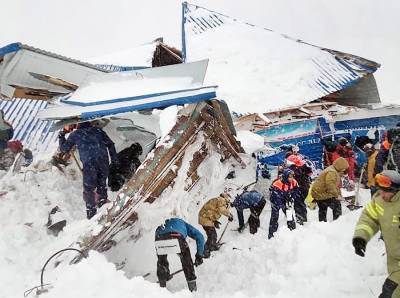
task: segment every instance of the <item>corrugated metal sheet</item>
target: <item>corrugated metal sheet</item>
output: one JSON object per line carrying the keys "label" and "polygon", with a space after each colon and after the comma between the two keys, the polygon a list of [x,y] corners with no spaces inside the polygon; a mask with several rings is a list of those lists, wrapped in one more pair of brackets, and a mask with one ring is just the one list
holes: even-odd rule
{"label": "corrugated metal sheet", "polygon": [[[51,93],[64,94],[69,93],[70,90],[64,88],[33,76],[30,73],[48,76],[61,79],[67,82],[78,86],[84,82],[88,76],[95,74],[100,74],[109,73],[109,71],[91,64],[86,63],[32,47],[18,43],[14,43],[0,49],[0,57],[4,56],[4,60],[0,63],[0,93],[8,98],[19,97],[25,93],[16,93],[16,90],[23,88],[38,90],[43,90],[44,94],[47,92]],[[35,98],[35,94],[30,97],[28,94],[21,96],[27,98]]]}
{"label": "corrugated metal sheet", "polygon": [[13,43],[8,45],[1,48],[0,49],[0,56],[3,56],[10,53],[19,51],[19,50],[23,49],[27,50],[47,56],[68,62],[69,62],[90,68],[104,72],[110,72],[105,69],[101,68],[96,65],[80,61],[80,60],[75,59],[64,56],[47,51],[34,47],[24,44],[17,42],[18,43]]}
{"label": "corrugated metal sheet", "polygon": [[[282,90],[292,89],[286,86],[282,86],[281,98],[264,98],[264,100],[279,101],[283,98],[292,98],[295,105],[311,101],[356,84],[362,78],[376,71],[380,64],[354,55],[316,46],[282,34],[276,33],[269,29],[256,26],[199,6],[189,4],[185,2],[183,6],[182,35],[183,54],[185,58],[189,56],[193,59],[202,59],[201,53],[198,53],[198,48],[203,48],[196,41],[201,40],[204,44],[206,33],[210,38],[210,42],[229,43],[233,35],[226,34],[235,30],[237,39],[240,40],[244,31],[251,35],[266,30],[265,44],[254,43],[254,51],[263,51],[270,49],[287,54],[288,61],[296,57],[296,51],[309,54],[303,58],[299,52],[297,56],[297,62],[302,65],[302,69],[309,71],[304,76],[296,78],[291,77],[293,85],[297,85],[297,90],[293,88],[291,94]],[[266,52],[264,64],[260,63],[259,77],[276,77],[277,73],[269,73],[270,65],[276,66],[279,62],[275,56],[269,64]],[[224,65],[227,61],[218,60],[219,56],[226,58],[229,52],[213,56],[212,52],[203,53],[210,58],[210,64]],[[255,78],[254,72],[246,71],[247,65],[233,65],[236,61],[231,61],[233,70],[240,68],[240,73],[242,77],[250,76]],[[224,77],[213,77],[221,87],[221,95],[229,92],[224,93]],[[268,80],[265,85],[265,90],[269,90],[281,83]],[[287,63],[282,63],[281,73],[291,73]],[[292,52],[288,51],[288,45],[290,41],[294,42]],[[215,46],[222,51],[226,48]],[[259,86],[247,86],[247,88],[255,87],[256,90]],[[221,36],[217,40],[215,36]]]}
{"label": "corrugated metal sheet", "polygon": [[37,113],[48,106],[48,102],[39,100],[24,99],[0,100],[0,110],[3,110],[5,114],[5,119],[13,125],[14,131],[14,135],[13,139],[20,140],[24,146],[34,151],[44,151],[51,147],[57,147],[57,132],[51,132],[50,129],[54,121],[44,121],[37,118]]}

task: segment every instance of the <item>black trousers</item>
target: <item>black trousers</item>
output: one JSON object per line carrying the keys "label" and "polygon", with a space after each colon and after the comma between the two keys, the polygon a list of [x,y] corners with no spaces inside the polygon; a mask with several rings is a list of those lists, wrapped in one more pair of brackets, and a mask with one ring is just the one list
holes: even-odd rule
{"label": "black trousers", "polygon": [[326,222],[327,220],[327,211],[328,207],[332,209],[333,213],[333,220],[335,220],[341,216],[342,214],[342,210],[340,201],[335,198],[329,198],[331,199],[323,200],[317,200],[317,204],[319,209],[318,213],[320,222],[322,221]]}
{"label": "black trousers", "polygon": [[250,208],[250,212],[251,212],[250,216],[248,220],[250,232],[251,234],[255,234],[260,226],[260,221],[259,217],[266,204],[266,200],[264,199],[262,199],[258,205],[254,207]]}
{"label": "black trousers", "polygon": [[[278,229],[279,225],[278,220],[279,222],[279,210],[282,209],[282,210],[286,216],[287,207],[286,206],[281,208],[280,207],[272,203],[271,204],[271,215],[269,228],[269,232],[268,236],[269,238],[273,237],[273,235]],[[296,224],[295,221],[289,220],[291,221],[287,221],[287,226],[290,230],[294,230],[296,228]]]}
{"label": "black trousers", "polygon": [[212,251],[218,250],[217,243],[217,233],[215,227],[205,226],[203,226],[204,231],[205,230],[207,237],[206,243],[205,244],[205,248],[204,257],[208,258],[210,254],[211,250]]}
{"label": "black trousers", "polygon": [[379,296],[378,298],[395,298],[399,296],[395,295],[397,296],[393,296],[394,293],[398,286],[398,284],[394,281],[388,278],[387,278],[384,283],[382,287],[382,292]]}
{"label": "black trousers", "polygon": [[[166,235],[156,236],[156,240],[167,240],[177,238],[180,246],[181,251],[178,255],[180,258],[185,277],[187,281],[191,281],[196,280],[195,270],[194,269],[194,265],[191,256],[190,249],[186,241],[180,237],[172,236],[169,234],[164,234]],[[170,278],[169,261],[168,263],[167,255],[158,255],[157,268],[157,276],[160,283],[168,281]]]}
{"label": "black trousers", "polygon": [[307,221],[307,208],[305,202],[305,198],[306,198],[308,194],[308,190],[304,189],[302,189],[299,191],[299,195],[295,197],[294,202],[294,206],[296,221],[302,224],[302,223]]}

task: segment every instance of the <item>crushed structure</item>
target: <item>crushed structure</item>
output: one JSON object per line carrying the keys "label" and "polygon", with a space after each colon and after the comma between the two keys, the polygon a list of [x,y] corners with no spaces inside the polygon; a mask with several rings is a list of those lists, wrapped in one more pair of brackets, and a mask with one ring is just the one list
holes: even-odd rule
{"label": "crushed structure", "polygon": [[179,170],[182,166],[182,160],[191,145],[200,141],[200,150],[196,150],[194,154],[189,158],[190,162],[187,166],[186,176],[184,189],[189,195],[191,190],[203,177],[199,176],[197,169],[211,152],[218,152],[221,156],[221,162],[230,158],[234,159],[239,166],[246,167],[239,154],[244,152],[240,145],[235,138],[235,131],[232,124],[229,111],[226,105],[216,100],[202,102],[183,109],[170,133],[165,137],[148,156],[129,182],[125,185],[108,211],[97,220],[101,227],[101,232],[89,231],[79,240],[82,249],[87,250],[93,249],[103,251],[108,249],[115,244],[113,237],[118,233],[132,225],[140,214],[135,213],[138,207],[143,202],[153,203],[167,187],[174,187],[174,181]]}

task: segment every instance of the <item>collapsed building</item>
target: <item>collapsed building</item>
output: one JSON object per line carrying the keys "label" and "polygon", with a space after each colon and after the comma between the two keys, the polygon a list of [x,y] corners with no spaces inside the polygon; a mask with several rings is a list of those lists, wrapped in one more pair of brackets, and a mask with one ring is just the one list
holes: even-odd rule
{"label": "collapsed building", "polygon": [[[126,184],[106,211],[93,219],[97,225],[83,232],[77,243],[84,250],[107,251],[116,246],[118,237],[131,232],[141,215],[139,209],[143,204],[156,202],[165,195],[176,192],[200,201],[211,195],[215,195],[216,190],[205,190],[205,186],[211,182],[207,176],[197,169],[216,164],[208,163],[210,158],[218,156],[218,162],[235,169],[254,168],[256,164],[248,160],[235,136],[237,130],[249,130],[263,136],[265,143],[276,150],[264,158],[266,164],[280,164],[283,153],[278,150],[282,144],[298,144],[301,152],[309,156],[318,166],[322,166],[323,139],[345,135],[353,138],[367,134],[374,128],[380,132],[394,125],[400,114],[397,107],[375,107],[381,102],[373,74],[380,64],[357,56],[315,46],[235,19],[197,6],[183,3],[183,33],[182,52],[166,45],[160,40],[112,56],[92,58],[91,65],[18,44],[10,45],[0,50],[0,63],[1,93],[8,98],[0,100],[0,107],[17,128],[17,135],[29,145],[46,142],[46,147],[35,146],[39,150],[56,147],[56,131],[66,125],[105,118],[111,121],[104,128],[114,141],[118,151],[138,139],[145,149],[142,158],[143,164]],[[152,123],[161,119],[153,110],[183,105],[172,128],[164,134]],[[18,56],[30,52],[43,58],[40,70],[27,60],[17,60]],[[21,77],[9,66],[11,62],[21,67]],[[49,66],[63,64],[62,71],[57,72]],[[249,184],[254,180],[255,173],[248,175]],[[217,186],[223,185],[226,179],[224,174]],[[72,73],[78,65],[80,75]],[[228,41],[237,41],[227,48]],[[217,97],[215,81],[219,87]],[[20,96],[29,99],[15,99]]]}
{"label": "collapsed building", "polygon": [[265,144],[274,150],[261,150],[262,161],[267,164],[277,165],[283,162],[285,153],[281,145],[298,145],[301,153],[309,157],[319,169],[323,166],[324,142],[328,140],[333,141],[341,137],[347,137],[354,146],[360,165],[363,163],[361,149],[366,142],[378,143],[385,131],[400,122],[400,107],[394,105],[384,106],[381,102],[374,74],[380,66],[379,63],[351,54],[318,46],[275,32],[270,29],[250,24],[205,8],[185,3],[183,7],[183,25],[184,29],[183,54],[187,62],[207,56],[210,60],[208,78],[219,83],[219,96],[225,100],[233,111],[235,127],[239,130],[249,130],[264,137]]}

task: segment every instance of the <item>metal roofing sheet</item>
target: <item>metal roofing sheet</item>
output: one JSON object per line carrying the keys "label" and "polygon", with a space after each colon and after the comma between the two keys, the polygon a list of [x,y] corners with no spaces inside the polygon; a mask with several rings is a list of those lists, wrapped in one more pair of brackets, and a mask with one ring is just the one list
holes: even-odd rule
{"label": "metal roofing sheet", "polygon": [[19,50],[23,49],[42,54],[51,57],[76,64],[104,72],[110,72],[110,71],[104,68],[97,66],[97,65],[84,62],[57,54],[47,51],[34,47],[24,44],[17,42],[18,43],[13,43],[0,48],[0,56],[3,56],[10,53],[19,51]]}
{"label": "metal roofing sheet", "polygon": [[306,103],[351,86],[367,75],[376,71],[380,65],[375,62],[353,55],[316,46],[282,34],[276,33],[269,29],[256,26],[199,6],[183,3],[183,32],[182,41],[184,56],[188,61],[198,60],[206,57],[210,59],[208,76],[212,82],[217,82],[219,86],[219,95],[225,99],[233,110],[244,112],[253,112],[273,110]]}
{"label": "metal roofing sheet", "polygon": [[5,119],[11,123],[14,129],[14,134],[13,139],[21,141],[24,146],[34,151],[44,151],[53,146],[57,146],[57,132],[51,132],[49,128],[53,125],[53,121],[42,120],[36,117],[39,111],[47,107],[48,102],[39,100],[24,99],[0,100],[0,110],[3,110],[5,114]]}

